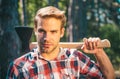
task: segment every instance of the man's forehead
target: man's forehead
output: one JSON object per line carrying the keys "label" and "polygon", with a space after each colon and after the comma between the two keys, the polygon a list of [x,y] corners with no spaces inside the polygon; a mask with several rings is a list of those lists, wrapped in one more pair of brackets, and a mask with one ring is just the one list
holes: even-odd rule
{"label": "man's forehead", "polygon": [[39,19],[37,23],[39,24],[37,25],[48,24],[56,24],[57,21],[57,25],[61,24],[60,25],[62,24],[60,19],[59,19],[52,17],[50,18],[45,18]]}

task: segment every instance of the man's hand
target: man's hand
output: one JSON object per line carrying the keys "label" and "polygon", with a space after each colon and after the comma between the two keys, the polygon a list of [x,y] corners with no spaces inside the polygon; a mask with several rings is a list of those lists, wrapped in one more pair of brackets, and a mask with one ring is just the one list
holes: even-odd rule
{"label": "man's hand", "polygon": [[101,51],[103,51],[103,48],[99,48],[97,47],[99,44],[101,40],[100,38],[90,38],[92,37],[88,38],[89,39],[85,38],[83,39],[84,43],[82,47],[81,48],[85,53],[96,54]]}

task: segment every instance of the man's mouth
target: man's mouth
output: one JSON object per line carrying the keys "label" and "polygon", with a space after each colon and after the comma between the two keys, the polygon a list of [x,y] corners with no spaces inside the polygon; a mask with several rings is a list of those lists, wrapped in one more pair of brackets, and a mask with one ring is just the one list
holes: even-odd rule
{"label": "man's mouth", "polygon": [[53,44],[43,44],[43,47],[48,48]]}

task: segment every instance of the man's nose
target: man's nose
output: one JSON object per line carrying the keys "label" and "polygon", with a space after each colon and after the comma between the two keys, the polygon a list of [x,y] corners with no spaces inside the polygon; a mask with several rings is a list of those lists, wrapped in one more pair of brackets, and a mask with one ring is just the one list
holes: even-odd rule
{"label": "man's nose", "polygon": [[49,40],[50,36],[50,34],[49,33],[45,33],[44,38],[44,40]]}

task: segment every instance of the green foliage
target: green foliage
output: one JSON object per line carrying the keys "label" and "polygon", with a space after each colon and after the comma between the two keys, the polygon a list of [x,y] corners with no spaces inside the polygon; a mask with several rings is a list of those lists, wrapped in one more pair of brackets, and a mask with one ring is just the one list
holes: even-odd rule
{"label": "green foliage", "polygon": [[120,63],[120,30],[119,32],[120,29],[120,28],[119,28],[114,25],[110,24],[107,24],[99,28],[100,33],[100,37],[103,38],[109,39],[111,43],[111,48],[109,49],[105,49],[107,53],[111,60],[114,66],[115,66],[119,67]]}
{"label": "green foliage", "polygon": [[47,6],[48,3],[47,0],[27,0],[26,3],[27,3],[26,6],[27,12],[28,22],[28,26],[29,26],[33,27],[33,23],[34,17],[36,13],[36,11],[40,8],[45,7],[43,6]]}
{"label": "green foliage", "polygon": [[119,50],[120,48],[120,41],[119,43],[120,39],[120,30],[119,32],[120,29],[116,27],[111,24],[107,24],[107,25],[100,27],[99,30],[101,34],[100,35],[101,38],[106,38],[110,40],[111,42],[112,48],[114,52],[115,50],[118,54],[119,52],[118,48]]}

